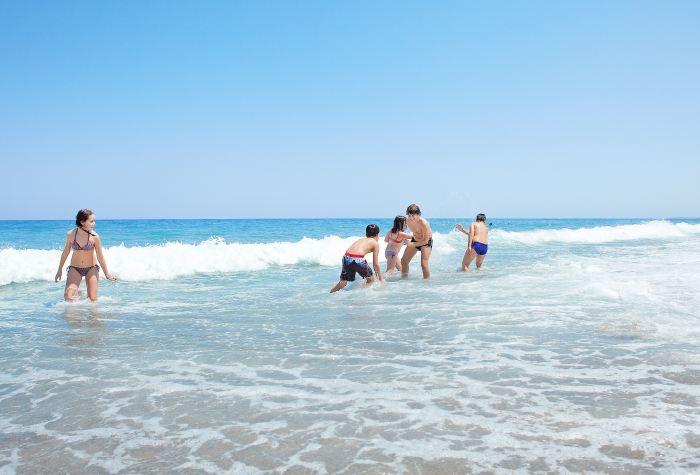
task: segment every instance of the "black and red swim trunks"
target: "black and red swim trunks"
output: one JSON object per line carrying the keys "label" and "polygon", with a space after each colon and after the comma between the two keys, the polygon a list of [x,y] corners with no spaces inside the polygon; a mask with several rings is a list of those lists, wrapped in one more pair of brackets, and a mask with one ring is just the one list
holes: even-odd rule
{"label": "black and red swim trunks", "polygon": [[357,273],[364,279],[372,276],[373,274],[371,269],[368,265],[366,260],[363,256],[348,254],[344,254],[342,261],[342,269],[340,277],[340,280],[353,282]]}

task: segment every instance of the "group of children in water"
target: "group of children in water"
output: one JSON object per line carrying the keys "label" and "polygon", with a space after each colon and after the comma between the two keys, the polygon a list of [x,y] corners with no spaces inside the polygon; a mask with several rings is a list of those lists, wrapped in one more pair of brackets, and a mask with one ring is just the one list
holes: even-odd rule
{"label": "group of children in water", "polygon": [[[339,282],[331,289],[331,293],[338,291],[354,280],[358,273],[368,285],[376,279],[364,256],[373,253],[373,267],[378,279],[383,282],[383,278],[392,275],[394,268],[407,277],[410,262],[417,252],[421,251],[421,267],[424,279],[430,278],[429,259],[433,245],[432,232],[428,221],[421,216],[421,211],[417,205],[413,204],[407,208],[407,216],[396,216],[393,226],[384,239],[387,244],[385,255],[387,262],[387,271],[382,275],[378,262],[380,249],[379,242],[379,227],[375,224],[368,225],[366,229],[366,237],[358,240],[349,247],[342,259],[342,269]],[[469,266],[476,257],[476,267],[481,268],[488,249],[488,228],[485,223],[486,219],[485,214],[478,214],[475,222],[471,223],[467,231],[459,222],[455,227],[468,236],[468,246],[462,261],[462,271],[469,272]],[[404,244],[407,248],[399,261],[398,253]],[[412,230],[413,234],[405,233],[406,226]]]}
{"label": "group of children in water", "polygon": [[[396,268],[405,277],[408,273],[410,260],[420,251],[421,255],[421,267],[424,279],[430,278],[429,259],[433,245],[432,232],[428,221],[422,217],[419,207],[414,204],[407,207],[407,216],[397,216],[394,220],[393,226],[384,239],[387,244],[385,255],[387,262],[387,270],[383,277],[378,262],[380,249],[379,242],[379,227],[373,223],[366,227],[366,237],[355,242],[348,249],[342,259],[342,269],[339,283],[334,286],[330,293],[343,289],[348,283],[354,281],[357,274],[368,283],[372,283],[375,278],[365,258],[368,253],[373,253],[373,268],[380,281],[391,275]],[[118,278],[110,275],[103,255],[100,238],[93,230],[95,223],[95,215],[87,209],[78,212],[76,219],[76,228],[67,232],[64,249],[55,279],[57,283],[62,277],[62,269],[72,249],[71,264],[67,267],[66,285],[64,299],[71,302],[77,295],[80,284],[85,277],[88,298],[94,302],[97,298],[100,264],[107,280],[117,282]],[[462,271],[469,272],[469,266],[476,257],[476,267],[481,268],[488,247],[487,235],[489,230],[485,223],[485,215],[479,213],[467,232],[459,223],[455,227],[469,237],[468,246],[462,262]],[[406,249],[400,260],[398,254],[404,244]],[[410,234],[405,232],[407,226],[414,233]]]}

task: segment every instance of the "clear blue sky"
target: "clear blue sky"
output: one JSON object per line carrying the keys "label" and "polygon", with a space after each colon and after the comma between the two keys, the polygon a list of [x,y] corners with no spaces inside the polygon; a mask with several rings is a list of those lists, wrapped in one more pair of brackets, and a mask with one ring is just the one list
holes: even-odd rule
{"label": "clear blue sky", "polygon": [[175,1],[64,2],[0,0],[0,219],[71,219],[80,208],[91,208],[99,218],[192,218],[383,217],[405,212],[406,205],[417,202],[428,217],[466,217],[481,211],[494,218],[698,217],[700,208],[700,1],[369,2]]}

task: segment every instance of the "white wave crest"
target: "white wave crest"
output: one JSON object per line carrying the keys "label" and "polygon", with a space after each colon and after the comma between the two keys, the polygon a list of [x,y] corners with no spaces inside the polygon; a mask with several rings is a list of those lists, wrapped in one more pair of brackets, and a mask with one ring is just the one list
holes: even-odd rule
{"label": "white wave crest", "polygon": [[[169,280],[182,276],[204,273],[258,271],[274,266],[285,266],[303,264],[327,266],[339,266],[341,257],[347,249],[358,237],[343,238],[333,236],[320,239],[304,238],[297,242],[282,242],[259,244],[226,243],[223,239],[211,239],[198,244],[171,242],[165,244],[129,247],[122,245],[105,248],[104,253],[110,273],[126,281]],[[62,250],[28,250],[2,249],[0,253],[0,285],[38,281],[50,281],[54,279]],[[384,255],[385,243],[380,239],[380,261],[385,261]],[[435,240],[439,243],[442,236],[435,232]],[[452,247],[446,246],[440,253],[449,252]]]}
{"label": "white wave crest", "polygon": [[575,229],[541,230],[514,232],[497,229],[492,232],[494,242],[506,242],[533,245],[557,242],[570,243],[601,243],[649,239],[683,238],[693,235],[700,234],[700,224],[675,223],[659,220],[638,224]]}

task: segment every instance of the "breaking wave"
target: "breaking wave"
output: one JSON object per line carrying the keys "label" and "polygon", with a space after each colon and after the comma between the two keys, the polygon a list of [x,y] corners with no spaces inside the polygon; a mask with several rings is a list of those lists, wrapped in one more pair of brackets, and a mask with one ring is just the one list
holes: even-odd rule
{"label": "breaking wave", "polygon": [[591,228],[569,229],[544,229],[528,231],[514,232],[497,229],[490,233],[494,242],[516,243],[534,245],[559,242],[566,243],[600,243],[654,239],[681,238],[700,234],[700,224],[676,223],[660,220],[639,224],[612,226],[603,226]]}
{"label": "breaking wave", "polygon": [[[282,242],[253,244],[227,243],[221,238],[213,238],[198,244],[171,242],[165,244],[128,247],[122,245],[103,249],[110,273],[126,281],[169,280],[182,276],[206,273],[258,271],[275,266],[308,265],[339,266],[341,256],[359,236],[346,238],[331,236],[320,239],[304,238],[297,242]],[[38,281],[52,281],[55,277],[62,250],[2,249],[0,253],[0,285]],[[380,260],[385,262],[384,255],[385,243],[380,239]],[[440,253],[451,252],[452,248],[446,242]],[[439,233],[434,233],[436,242],[444,238]]]}

